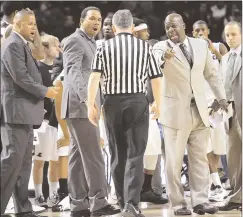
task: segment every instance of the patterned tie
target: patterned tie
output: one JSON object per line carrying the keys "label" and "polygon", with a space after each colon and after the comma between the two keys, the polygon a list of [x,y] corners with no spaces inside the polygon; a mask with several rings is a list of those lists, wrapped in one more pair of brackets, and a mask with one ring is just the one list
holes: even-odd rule
{"label": "patterned tie", "polygon": [[227,75],[226,78],[227,76],[229,80],[232,84],[233,73],[235,62],[237,56],[238,55],[234,52],[233,51],[229,58],[228,63],[227,71]]}
{"label": "patterned tie", "polygon": [[183,43],[179,45],[180,48],[187,60],[190,66],[191,69],[193,65],[193,63],[191,55],[187,50],[187,48],[185,44]]}
{"label": "patterned tie", "polygon": [[32,52],[29,42],[26,43],[27,48],[30,52],[31,54]]}
{"label": "patterned tie", "polygon": [[226,76],[225,85],[227,100],[230,100],[232,97],[232,84],[233,80],[232,82],[234,71],[234,67],[237,55],[235,52],[232,52],[229,58],[227,66]]}

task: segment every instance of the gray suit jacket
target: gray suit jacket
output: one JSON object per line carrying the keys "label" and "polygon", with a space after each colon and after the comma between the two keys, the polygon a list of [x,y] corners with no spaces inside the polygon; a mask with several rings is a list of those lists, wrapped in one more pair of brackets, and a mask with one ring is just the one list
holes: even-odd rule
{"label": "gray suit jacket", "polygon": [[4,41],[1,51],[1,101],[2,117],[4,122],[8,123],[21,124],[38,125],[42,123],[44,115],[44,98],[47,92],[47,87],[42,85],[42,78],[36,62],[27,46],[21,38],[16,33],[12,32],[10,36]]}
{"label": "gray suit jacket", "polygon": [[[242,53],[241,51],[241,55],[238,56],[235,62],[234,69],[233,79],[232,88],[235,106],[235,109],[239,123],[242,129]],[[220,67],[222,75],[223,75],[224,81],[225,82],[228,61],[230,53],[229,51],[228,53],[223,56],[222,58]]]}
{"label": "gray suit jacket", "polygon": [[[68,118],[87,118],[87,107],[85,101],[87,98],[87,92],[88,82],[91,71],[91,65],[96,49],[96,44],[94,40],[90,40],[86,34],[79,29],[75,29],[77,30],[67,38],[64,44],[63,60],[64,70],[63,94],[62,99],[62,107],[61,116],[63,119]],[[100,107],[100,92],[99,91],[96,98],[96,102]]]}
{"label": "gray suit jacket", "polygon": [[219,76],[215,67],[210,53],[207,44],[204,40],[188,37],[189,43],[192,49],[193,63],[192,69],[190,69],[188,62],[179,47],[175,46],[174,49],[175,53],[175,57],[165,62],[161,62],[161,56],[168,48],[167,40],[159,42],[153,46],[156,59],[159,65],[163,65],[162,91],[161,96],[161,113],[160,120],[163,125],[176,129],[182,129],[187,123],[188,119],[185,115],[190,107],[190,103],[192,96],[192,91],[201,117],[206,127],[209,127],[209,118],[206,98],[205,89],[205,79],[209,84],[217,100],[226,99],[226,96],[221,76]]}

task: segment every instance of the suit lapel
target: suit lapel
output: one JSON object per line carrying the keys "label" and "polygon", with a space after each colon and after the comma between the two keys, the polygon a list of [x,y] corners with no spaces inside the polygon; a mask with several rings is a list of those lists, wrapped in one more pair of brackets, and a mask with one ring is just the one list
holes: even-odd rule
{"label": "suit lapel", "polygon": [[177,60],[183,64],[184,64],[185,60],[187,62],[186,58],[184,57],[185,56],[180,54],[183,52],[181,52],[179,47],[171,44],[169,40],[166,40],[166,44],[168,48],[173,49],[175,52],[175,57]]}
{"label": "suit lapel", "polygon": [[34,61],[38,69],[39,69],[39,68],[38,64],[36,60],[32,55],[32,53],[30,49],[26,43],[25,45],[25,43],[21,37],[17,34],[15,32],[11,33],[14,34],[14,37],[21,42],[24,46],[25,50],[27,50],[27,51],[30,55]]}
{"label": "suit lapel", "polygon": [[233,76],[232,81],[234,81],[240,71],[242,67],[242,61],[241,63],[242,55],[242,51],[241,54],[237,56],[235,63],[234,69],[233,72]]}
{"label": "suit lapel", "polygon": [[28,52],[34,61],[38,69],[39,69],[38,63],[37,62],[35,58],[34,58],[30,49],[28,46],[28,45],[25,44],[25,48]]}
{"label": "suit lapel", "polygon": [[95,41],[89,38],[81,29],[77,28],[76,31],[76,32],[87,40],[88,44],[91,49],[91,50],[93,53],[94,54],[96,50],[96,45]]}
{"label": "suit lapel", "polygon": [[189,37],[188,36],[188,40],[190,47],[191,45],[192,55],[193,63],[192,70],[193,68],[196,64],[199,59],[200,58],[196,58],[196,56],[198,56],[199,51],[200,53],[200,48],[198,48],[198,44],[195,43],[194,39],[192,39]]}

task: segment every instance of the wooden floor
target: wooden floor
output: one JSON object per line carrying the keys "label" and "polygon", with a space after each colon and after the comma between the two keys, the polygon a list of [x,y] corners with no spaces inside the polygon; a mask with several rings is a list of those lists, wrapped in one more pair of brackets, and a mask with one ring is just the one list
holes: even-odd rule
{"label": "wooden floor", "polygon": [[[141,206],[143,214],[147,217],[174,217],[174,216],[173,212],[169,209],[169,205],[156,205],[144,203],[142,203]],[[202,215],[205,217],[241,217],[242,215],[243,214],[239,211],[232,211],[228,212],[218,212],[217,214],[211,215]],[[40,213],[41,216],[56,217],[69,217],[69,213],[71,212],[54,213],[50,211],[48,211],[46,212]],[[119,217],[122,215],[118,214],[116,215],[111,216],[113,217]],[[199,215],[193,213],[191,216],[194,217]]]}

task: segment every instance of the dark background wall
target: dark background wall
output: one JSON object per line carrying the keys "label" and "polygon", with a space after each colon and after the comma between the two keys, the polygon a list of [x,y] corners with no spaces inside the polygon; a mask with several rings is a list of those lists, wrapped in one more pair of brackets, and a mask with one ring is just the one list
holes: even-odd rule
{"label": "dark background wall", "polygon": [[[164,28],[164,19],[170,12],[176,12],[182,15],[186,24],[186,30],[188,35],[190,36],[192,31],[192,24],[199,19],[205,20],[208,24],[211,30],[210,38],[214,41],[223,41],[222,34],[224,25],[231,20],[236,20],[241,22],[242,18],[242,2],[240,1],[229,2],[217,1],[165,1],[161,2],[157,1],[152,2],[146,1],[139,2],[133,1],[98,1],[94,2],[78,1],[24,1],[25,6],[35,11],[38,27],[40,31],[57,36],[60,40],[69,35],[79,26],[79,20],[82,9],[88,6],[95,6],[101,9],[103,18],[110,13],[114,13],[119,9],[129,9],[133,14],[133,15],[145,20],[150,28],[151,38],[158,39],[162,39],[166,38]],[[96,37],[101,38],[102,36],[102,32]]]}

